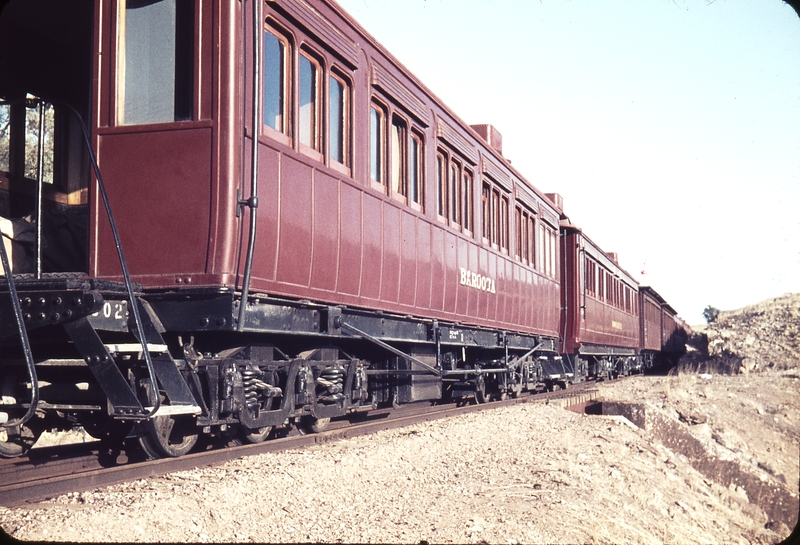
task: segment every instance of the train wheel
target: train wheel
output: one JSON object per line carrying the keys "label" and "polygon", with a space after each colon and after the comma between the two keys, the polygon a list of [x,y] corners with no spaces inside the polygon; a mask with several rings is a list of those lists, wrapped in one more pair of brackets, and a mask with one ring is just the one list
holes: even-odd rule
{"label": "train wheel", "polygon": [[479,374],[475,380],[475,397],[476,403],[480,404],[489,402],[491,399],[491,395],[487,390],[485,378],[482,374]]}
{"label": "train wheel", "polygon": [[312,433],[318,433],[324,431],[328,426],[330,422],[330,418],[317,418],[310,416],[302,416],[297,424],[299,432],[304,435]]}
{"label": "train wheel", "polygon": [[11,427],[4,427],[0,428],[0,456],[7,458],[18,457],[27,454],[38,439],[43,430],[36,430],[26,425]]}
{"label": "train wheel", "polygon": [[273,429],[273,426],[266,426],[259,428],[251,428],[241,427],[233,440],[237,445],[261,443],[266,440]]}
{"label": "train wheel", "polygon": [[80,422],[83,428],[91,437],[106,442],[114,444],[120,443],[125,439],[134,426],[129,422],[116,420],[106,413],[96,413],[87,415],[81,418]]}
{"label": "train wheel", "polygon": [[142,447],[151,458],[156,459],[167,457],[177,457],[188,453],[197,442],[198,438],[197,426],[193,417],[164,415],[154,417],[148,420],[136,424],[139,441]]}

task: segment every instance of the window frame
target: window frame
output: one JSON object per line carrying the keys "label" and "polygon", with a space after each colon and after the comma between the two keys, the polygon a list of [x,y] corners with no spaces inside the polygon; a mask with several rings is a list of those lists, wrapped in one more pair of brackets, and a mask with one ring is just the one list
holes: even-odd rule
{"label": "window frame", "polygon": [[[283,65],[276,79],[283,94],[281,115],[283,119],[281,129],[276,129],[265,122],[267,89],[262,85],[262,120],[259,134],[284,145],[346,176],[352,176],[354,129],[353,114],[353,78],[350,70],[343,66],[325,45],[312,35],[301,31],[271,15],[265,19],[262,31],[265,41],[270,34],[282,49]],[[304,92],[312,87],[313,102],[311,114],[307,119],[303,111]],[[314,74],[314,80],[310,87],[305,78],[305,65],[311,67]],[[266,79],[268,59],[265,52],[262,62],[262,77]],[[312,121],[308,135],[304,127],[308,121]]]}
{"label": "window frame", "polygon": [[[328,165],[348,176],[351,174],[352,126],[352,82],[332,65],[327,72],[327,90],[325,103],[327,124],[324,131],[325,135]],[[341,87],[342,91],[341,112],[341,133],[339,137],[341,144],[343,161],[339,161],[338,158],[334,157],[332,140],[331,136],[334,124],[332,122],[332,80],[337,82]]]}
{"label": "window frame", "polygon": [[[292,96],[293,107],[297,107],[296,124],[297,140],[300,151],[320,161],[323,161],[323,138],[324,130],[322,121],[323,115],[323,95],[325,74],[329,72],[325,69],[324,64],[317,55],[305,46],[301,46],[298,50],[297,61],[297,97]],[[303,95],[305,91],[303,79],[303,63],[304,59],[311,66],[315,76],[312,85],[313,105],[311,109],[311,131],[309,142],[304,141],[304,135],[306,120],[303,119]]]}
{"label": "window frame", "polygon": [[[293,42],[289,33],[284,30],[268,18],[262,28],[262,39],[266,41],[267,33],[271,34],[283,48],[282,65],[280,69],[282,80],[278,82],[282,94],[280,107],[281,127],[277,128],[267,123],[266,96],[267,89],[262,80],[261,99],[262,113],[260,123],[260,134],[278,141],[288,146],[292,145],[292,112],[294,101],[294,90],[293,83],[294,65]],[[266,55],[263,55],[262,64],[262,79],[266,76]],[[266,52],[266,42],[262,50]]]}
{"label": "window frame", "polygon": [[536,243],[537,221],[535,214],[532,213],[529,219],[528,245],[529,265],[532,268],[536,269],[536,250],[538,247]]}
{"label": "window frame", "polygon": [[[412,127],[409,132],[408,165],[408,187],[409,191],[408,200],[408,205],[413,209],[420,212],[424,211],[424,176],[425,170],[424,137],[420,130],[416,130]],[[413,198],[416,193],[416,199]]]}
{"label": "window frame", "polygon": [[481,183],[481,225],[482,229],[481,238],[484,245],[490,246],[494,249],[506,254],[511,252],[510,244],[512,213],[510,192],[505,188],[484,174]]}
{"label": "window frame", "polygon": [[406,204],[408,203],[408,154],[410,133],[406,119],[394,112],[391,116],[391,123],[389,129],[389,158],[388,171],[389,193],[392,198]]}
{"label": "window frame", "polygon": [[436,155],[436,180],[437,220],[443,223],[448,223],[449,202],[448,187],[449,164],[447,154],[441,148],[437,148]]}
{"label": "window frame", "polygon": [[536,234],[535,225],[535,213],[519,201],[517,201],[515,208],[516,233],[515,258],[527,266],[534,268],[534,257],[532,251],[535,246],[532,241]]}
{"label": "window frame", "polygon": [[474,179],[474,175],[471,169],[465,165],[461,173],[462,195],[462,229],[465,234],[472,237],[474,229]]}
{"label": "window frame", "polygon": [[[4,138],[8,152],[7,164],[0,168],[0,180],[17,181],[36,184],[39,176],[38,152],[40,112],[44,111],[44,133],[42,173],[43,188],[46,193],[67,192],[61,170],[61,150],[64,131],[62,125],[63,109],[55,104],[45,102],[41,111],[39,107],[31,108],[22,103],[4,104],[0,106],[6,110],[7,130]],[[34,98],[30,94],[27,98]]]}
{"label": "window frame", "polygon": [[501,191],[500,198],[500,211],[499,226],[500,230],[498,243],[501,251],[507,254],[509,253],[509,242],[510,228],[509,224],[510,208],[510,199],[508,194],[503,194]]}
{"label": "window frame", "polygon": [[[112,87],[110,101],[111,112],[110,117],[111,125],[119,127],[145,127],[198,121],[200,117],[197,88],[203,63],[199,60],[198,41],[198,22],[201,16],[202,7],[198,9],[194,3],[175,2],[175,37],[172,80],[172,119],[165,119],[125,121],[127,105],[126,100],[129,91],[128,72],[129,60],[127,56],[131,44],[127,41],[128,31],[127,0],[118,0],[115,5],[116,34],[113,38],[113,51],[110,56],[112,67]],[[143,102],[152,103],[153,94],[149,92],[144,98]],[[152,89],[161,89],[160,85],[147,85]],[[187,70],[192,73],[187,77]]]}
{"label": "window frame", "polygon": [[451,156],[448,166],[447,173],[448,197],[448,208],[449,222],[450,226],[457,230],[462,230],[462,202],[461,197],[462,193],[461,166],[461,162]]}
{"label": "window frame", "polygon": [[[374,99],[370,101],[369,116],[369,178],[372,188],[380,191],[385,194],[387,190],[387,169],[386,146],[387,148],[386,127],[387,111],[385,106]],[[378,122],[377,126],[374,125],[376,118]]]}
{"label": "window frame", "polygon": [[491,217],[491,197],[492,189],[491,182],[484,179],[481,185],[481,213],[482,241],[484,245],[491,245],[491,230],[492,226]]}
{"label": "window frame", "polygon": [[538,263],[537,269],[548,277],[557,278],[559,273],[558,252],[558,239],[557,230],[545,222],[540,219],[538,222],[539,226],[538,237],[539,250],[537,254]]}
{"label": "window frame", "polygon": [[585,289],[587,294],[594,298],[597,298],[597,263],[591,258],[587,257],[585,260],[585,266],[586,270],[585,275]]}

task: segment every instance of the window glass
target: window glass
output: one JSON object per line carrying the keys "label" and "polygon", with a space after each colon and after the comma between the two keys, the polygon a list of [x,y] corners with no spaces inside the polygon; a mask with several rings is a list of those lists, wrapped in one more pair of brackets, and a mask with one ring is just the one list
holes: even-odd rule
{"label": "window glass", "polygon": [[263,112],[264,124],[280,132],[286,133],[285,115],[286,111],[286,84],[288,79],[286,59],[287,53],[287,43],[269,30],[265,30],[263,54],[264,59],[263,90]]}
{"label": "window glass", "polygon": [[443,154],[437,152],[437,212],[439,216],[446,217],[447,213],[447,163]]}
{"label": "window glass", "polygon": [[384,147],[383,136],[384,113],[377,107],[373,104],[370,109],[370,176],[372,181],[383,184],[384,183],[383,164],[383,151]]}
{"label": "window glass", "polygon": [[333,75],[330,77],[329,116],[329,141],[331,159],[340,163],[344,164],[348,163],[346,156],[346,141],[345,132],[347,124],[346,121],[346,116],[349,111],[349,97],[347,91],[348,89],[343,81]]}
{"label": "window glass", "polygon": [[500,230],[499,243],[501,248],[508,250],[509,228],[508,224],[509,214],[509,198],[503,195],[501,198],[500,218],[499,225]]}
{"label": "window glass", "polygon": [[487,241],[491,241],[491,203],[490,205],[491,197],[491,188],[488,183],[484,182],[482,186],[482,192],[481,197],[482,203],[482,232],[483,236]]}
{"label": "window glass", "polygon": [[8,105],[0,104],[0,171],[5,172],[10,172],[10,142],[11,120],[11,107]]}
{"label": "window glass", "polygon": [[407,193],[404,170],[406,166],[405,155],[406,130],[405,123],[397,117],[392,118],[391,137],[391,187],[394,192],[405,196]]}
{"label": "window glass", "polygon": [[530,213],[527,209],[523,209],[521,206],[517,206],[515,218],[516,220],[516,257],[526,264],[531,265],[533,260],[532,249],[532,239],[535,232],[532,230],[533,224]]}
{"label": "window glass", "polygon": [[462,204],[460,196],[461,194],[461,183],[458,164],[451,162],[449,172],[449,182],[450,220],[458,224],[461,224],[461,212],[460,208]]}
{"label": "window glass", "polygon": [[539,225],[539,243],[538,247],[539,249],[537,263],[538,267],[542,272],[546,272],[545,245],[545,228],[544,224],[540,222]]}
{"label": "window glass", "polygon": [[[28,108],[23,104],[7,105],[0,104],[0,171],[12,175],[11,169],[14,168],[13,177],[18,178],[22,177],[32,180],[38,180],[39,172],[39,149],[40,107]],[[50,184],[55,184],[55,142],[56,110],[52,104],[44,104],[42,122],[42,182]],[[12,156],[21,160],[19,164],[12,160]],[[29,99],[34,97],[28,95]]]}
{"label": "window glass", "polygon": [[409,199],[416,204],[421,204],[421,196],[422,162],[421,158],[422,152],[422,142],[420,137],[416,134],[412,134],[409,142],[410,146],[409,155]]}
{"label": "window glass", "polygon": [[536,246],[535,242],[536,234],[535,222],[533,217],[528,217],[528,229],[527,233],[528,247],[528,259],[529,263],[532,267],[535,266],[535,250]]}
{"label": "window glass", "polygon": [[500,222],[500,194],[497,189],[493,189],[492,192],[491,215],[492,213],[491,222],[491,240],[492,244],[499,244]]}
{"label": "window glass", "polygon": [[472,173],[465,169],[462,178],[462,196],[463,208],[462,217],[464,230],[473,231],[473,194]]}
{"label": "window glass", "polygon": [[175,0],[121,0],[119,28],[119,50],[117,84],[118,98],[118,122],[125,125],[170,122],[192,119],[192,94],[194,82],[194,2],[179,2]]}
{"label": "window glass", "polygon": [[316,61],[301,53],[299,59],[299,138],[301,143],[318,151],[320,150],[318,125],[319,99],[318,81],[319,65]]}
{"label": "window glass", "polygon": [[529,235],[529,218],[527,213],[524,213],[522,219],[523,226],[522,231],[523,239],[521,243],[522,249],[522,259],[526,264],[530,262],[528,237]]}
{"label": "window glass", "polygon": [[549,229],[545,227],[544,237],[545,235],[545,273],[548,275],[552,275],[552,262],[551,243],[551,239]]}
{"label": "window glass", "polygon": [[[38,108],[25,108],[25,158],[24,177],[34,180],[38,180],[38,152],[40,113]],[[46,104],[44,109],[43,146],[43,153],[42,176],[44,183],[53,183],[54,135],[55,116],[52,105]]]}

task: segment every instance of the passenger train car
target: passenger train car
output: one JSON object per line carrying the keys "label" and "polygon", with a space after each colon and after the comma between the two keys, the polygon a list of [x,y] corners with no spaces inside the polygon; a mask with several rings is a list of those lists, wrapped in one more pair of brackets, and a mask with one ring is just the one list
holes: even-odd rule
{"label": "passenger train car", "polygon": [[[4,238],[0,307],[1,455],[24,455],[44,428],[80,424],[92,434],[112,441],[134,430],[152,458],[188,453],[201,434],[233,436],[237,441],[264,441],[274,427],[294,423],[304,432],[323,430],[330,418],[385,405],[472,398],[478,402],[637,369],[665,347],[642,341],[641,304],[637,282],[568,221],[559,195],[540,192],[502,156],[502,137],[492,125],[466,125],[332,0],[191,0],[10,0],[0,12],[0,213]],[[650,301],[669,316],[675,312],[656,296]]]}

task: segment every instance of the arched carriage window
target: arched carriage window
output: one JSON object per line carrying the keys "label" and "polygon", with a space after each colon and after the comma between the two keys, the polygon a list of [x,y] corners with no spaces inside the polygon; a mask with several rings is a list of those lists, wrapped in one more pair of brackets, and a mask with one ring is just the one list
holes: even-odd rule
{"label": "arched carriage window", "polygon": [[384,126],[386,117],[385,110],[379,105],[375,103],[370,105],[370,180],[379,187],[385,186],[385,157],[386,139]]}
{"label": "arched carriage window", "polygon": [[299,56],[299,88],[298,92],[299,110],[298,128],[300,143],[315,151],[321,152],[321,133],[320,129],[322,100],[321,99],[321,66],[319,61],[305,52],[301,52]]}
{"label": "arched carriage window", "polygon": [[288,116],[288,104],[287,97],[290,79],[289,74],[288,52],[289,48],[288,39],[268,27],[264,32],[263,60],[264,66],[262,89],[262,108],[264,125],[280,133],[287,134],[288,130],[288,125],[286,121]]}
{"label": "arched carriage window", "polygon": [[472,170],[467,161],[448,147],[442,146],[437,153],[437,195],[439,220],[471,236],[473,227],[473,184],[474,180]]}
{"label": "arched carriage window", "polygon": [[[321,44],[297,32],[291,33],[270,18],[265,24],[264,31],[262,95],[263,131],[266,135],[298,150],[346,174],[350,175],[352,137],[351,110],[351,82],[339,64]],[[377,167],[384,176],[382,161]]]}

